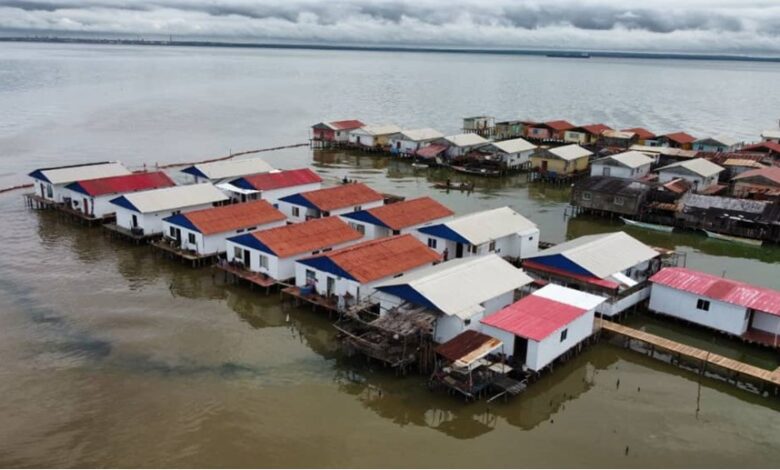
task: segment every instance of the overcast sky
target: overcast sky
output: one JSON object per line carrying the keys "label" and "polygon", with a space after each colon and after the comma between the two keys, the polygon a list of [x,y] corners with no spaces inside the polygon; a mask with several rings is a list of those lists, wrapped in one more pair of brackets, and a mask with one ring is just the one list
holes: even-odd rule
{"label": "overcast sky", "polygon": [[5,35],[50,34],[106,35],[162,37],[172,34],[177,39],[195,38],[234,41],[322,43],[365,45],[435,46],[495,48],[577,48],[581,49],[713,53],[738,53],[780,55],[780,0],[410,0],[359,1],[355,0],[149,0],[0,0],[0,32]]}

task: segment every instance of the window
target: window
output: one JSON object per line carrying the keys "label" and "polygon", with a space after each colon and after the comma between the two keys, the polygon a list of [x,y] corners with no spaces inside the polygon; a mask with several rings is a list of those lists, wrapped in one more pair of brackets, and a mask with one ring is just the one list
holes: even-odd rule
{"label": "window", "polygon": [[188,236],[188,242],[191,244],[195,244],[196,242],[196,238],[194,233],[189,233]]}
{"label": "window", "polygon": [[623,206],[625,201],[624,197],[620,196],[615,196],[613,200],[613,203],[617,206]]}
{"label": "window", "polygon": [[602,168],[602,175],[605,176],[610,176],[611,172],[611,168],[606,166]]}
{"label": "window", "polygon": [[307,285],[316,284],[316,275],[314,271],[312,270],[307,269],[305,272],[306,283]]}
{"label": "window", "polygon": [[351,222],[350,221],[349,225],[358,232],[362,235],[365,235],[365,227],[364,225]]}
{"label": "window", "polygon": [[401,233],[400,230],[393,230],[393,235],[399,235]]}
{"label": "window", "polygon": [[322,249],[323,254],[325,252],[333,251],[332,250],[332,249],[333,248],[330,247]]}
{"label": "window", "polygon": [[235,232],[238,233],[242,233],[246,230],[244,229],[239,229]]}
{"label": "window", "polygon": [[358,211],[362,210],[362,206],[360,205],[356,205],[358,206],[354,206],[354,211]]}
{"label": "window", "polygon": [[48,198],[52,198],[53,196],[53,189],[52,185],[47,185],[46,189],[46,193]]}
{"label": "window", "polygon": [[171,238],[176,238],[176,234],[175,229],[172,225],[170,228],[169,226],[169,233]]}
{"label": "window", "polygon": [[257,226],[252,226],[254,227],[250,227],[246,229],[249,232],[253,231],[257,229]]}
{"label": "window", "polygon": [[265,255],[261,255],[263,254],[259,255],[259,265],[261,268],[265,268],[268,269],[269,263],[268,257]]}
{"label": "window", "polygon": [[475,245],[469,245],[468,251],[473,254],[476,254],[478,249],[479,248]]}
{"label": "window", "polygon": [[702,299],[698,299],[697,302],[696,308],[699,310],[705,311],[709,311],[710,305],[710,301]]}
{"label": "window", "polygon": [[561,342],[565,341],[567,337],[568,329],[565,329],[561,331],[560,338],[560,342]]}
{"label": "window", "polygon": [[243,255],[243,251],[241,247],[239,246],[235,246],[234,249],[234,258],[241,259],[242,259]]}
{"label": "window", "polygon": [[464,325],[466,326],[470,325],[471,321],[471,319],[467,318],[468,319],[464,319]]}
{"label": "window", "polygon": [[496,243],[495,241],[491,241],[489,244],[489,252],[494,252],[496,248]]}
{"label": "window", "polygon": [[299,207],[294,207],[296,206],[292,207],[292,216],[295,217],[299,217],[300,215],[300,211]]}
{"label": "window", "polygon": [[582,193],[582,200],[585,201],[591,201],[592,199],[592,195],[590,192],[586,191]]}
{"label": "window", "polygon": [[429,248],[436,249],[437,247],[437,240],[433,238],[428,238],[427,243],[427,244]]}
{"label": "window", "polygon": [[312,255],[316,255],[320,253],[320,250],[314,250],[316,251],[312,251]]}

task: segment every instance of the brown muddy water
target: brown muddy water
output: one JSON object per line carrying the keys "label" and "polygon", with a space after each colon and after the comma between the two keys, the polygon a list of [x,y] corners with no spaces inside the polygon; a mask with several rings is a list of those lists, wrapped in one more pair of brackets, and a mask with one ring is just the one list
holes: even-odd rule
{"label": "brown muddy water", "polygon": [[[328,318],[307,309],[282,309],[276,296],[225,284],[209,270],[193,270],[155,256],[149,249],[106,239],[99,230],[75,225],[50,213],[28,211],[17,193],[0,195],[0,417],[0,466],[174,467],[269,466],[628,467],[771,467],[780,462],[780,402],[709,377],[703,377],[604,342],[557,368],[512,402],[468,403],[426,390],[424,376],[401,377],[359,359],[345,359],[339,352]],[[266,147],[302,141],[306,125],[338,110],[330,95],[305,91],[313,83],[344,72],[373,74],[359,54],[288,52],[164,52],[124,48],[108,54],[98,47],[15,47],[0,52],[0,104],[17,114],[0,114],[0,181],[19,182],[25,172],[39,165],[119,157],[130,164],[189,160],[226,153],[219,150]],[[298,149],[264,156],[280,169],[311,165],[326,178],[350,177],[403,196],[430,195],[460,213],[508,204],[541,225],[543,239],[556,242],[585,234],[621,229],[621,224],[597,219],[564,219],[568,189],[527,184],[523,175],[499,180],[477,179],[473,194],[431,189],[432,181],[461,177],[438,170],[415,170],[405,163],[374,156]],[[645,242],[686,252],[689,266],[780,289],[780,250],[715,242],[692,232],[672,235],[626,229]],[[708,332],[636,314],[630,323],[771,369],[779,364],[777,354],[735,343]],[[507,74],[518,65],[504,60],[429,56],[423,59],[439,61],[443,77],[474,59]],[[437,86],[430,76],[409,85],[390,74],[382,86],[405,97],[413,85],[417,97]],[[387,72],[400,64],[419,66],[418,56],[389,55],[370,59]],[[723,80],[749,76],[759,84],[778,69],[744,70],[736,63]],[[371,102],[399,122],[422,120],[419,114],[408,115],[391,103]],[[644,75],[649,65],[609,62],[609,72]],[[572,63],[523,61],[543,76]],[[359,100],[373,96],[361,81],[347,106],[359,116]],[[247,69],[255,71],[253,78],[222,78],[228,73]],[[681,63],[696,73],[709,73],[706,65]],[[251,129],[282,129],[278,133],[251,135]],[[284,71],[286,85],[266,71]],[[311,107],[301,106],[297,92],[311,99]],[[559,105],[559,113],[586,113]],[[495,92],[481,89],[473,93],[490,98]],[[231,84],[220,89],[218,78]]]}

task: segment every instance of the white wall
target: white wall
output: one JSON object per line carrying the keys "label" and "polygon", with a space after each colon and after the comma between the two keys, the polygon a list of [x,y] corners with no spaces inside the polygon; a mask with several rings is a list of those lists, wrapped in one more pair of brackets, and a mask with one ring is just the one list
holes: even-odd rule
{"label": "white wall", "polygon": [[162,212],[142,214],[123,207],[114,205],[116,209],[116,222],[118,226],[130,230],[132,227],[132,215],[135,214],[138,219],[138,226],[143,229],[145,235],[158,234],[163,232],[163,219],[178,213],[209,208],[214,207],[212,203],[179,208]]}
{"label": "white wall", "polygon": [[773,334],[780,334],[780,316],[770,314],[758,311],[755,311],[752,324],[752,328],[767,332]]}
{"label": "white wall", "polygon": [[[391,147],[395,151],[399,153],[406,154],[412,154],[421,148],[430,145],[431,141],[423,141],[419,142],[410,140],[403,139],[400,135],[398,136],[392,137],[388,140]],[[400,148],[397,146],[400,142]]]}
{"label": "white wall", "polygon": [[[227,248],[227,238],[251,231],[269,229],[286,225],[286,220],[281,221],[275,221],[267,224],[255,226],[248,230],[245,228],[208,235],[204,235],[200,232],[164,221],[163,222],[163,234],[167,239],[175,240],[175,237],[171,235],[170,230],[172,226],[181,230],[181,243],[180,247],[185,250],[193,250],[202,255],[207,255],[225,252]],[[195,237],[195,243],[189,243],[190,233]]]}
{"label": "white wall", "polygon": [[260,194],[260,198],[267,201],[273,205],[279,204],[279,199],[295,194],[305,192],[321,189],[322,184],[318,182],[316,183],[312,183],[288,187],[262,191]]}
{"label": "white wall", "polygon": [[597,307],[596,311],[600,314],[607,317],[612,317],[645,300],[650,296],[650,287],[648,286],[622,298],[613,301],[609,298]]}
{"label": "white wall", "polygon": [[[593,162],[591,166],[591,175],[594,176],[609,176],[627,178],[640,178],[650,172],[651,164],[647,164],[637,168],[630,168],[623,166],[616,166]],[[609,174],[605,175],[604,168],[608,168]]]}
{"label": "white wall", "polygon": [[[560,328],[539,342],[528,340],[528,350],[526,358],[526,366],[530,369],[536,371],[541,370],[567,351],[593,334],[594,324],[594,310],[590,310],[573,321],[566,326]],[[565,340],[560,340],[561,333],[565,328],[567,331],[567,336]]]}
{"label": "white wall", "polygon": [[[278,201],[278,209],[292,222],[303,222],[312,218],[318,218],[326,216],[318,210],[296,205],[283,201]],[[384,205],[384,201],[382,200],[365,203],[358,206],[350,206],[330,211],[328,216],[334,216],[341,215],[360,210],[368,209]],[[299,216],[293,216],[293,208],[295,207],[299,208]]]}
{"label": "white wall", "polygon": [[360,129],[349,132],[348,139],[350,143],[359,145],[367,147],[373,147],[375,142],[374,141],[374,136]]}
{"label": "white wall", "polygon": [[508,153],[498,153],[497,155],[506,166],[511,169],[517,168],[521,167],[529,162],[531,156],[534,152],[534,150],[529,150],[527,151],[519,152],[507,154]]}
{"label": "white wall", "polygon": [[[517,234],[512,234],[495,240],[495,253],[503,257],[526,258],[537,253],[540,236],[540,230],[536,228]],[[415,229],[412,233],[415,237],[423,243],[429,246],[429,239],[435,240],[436,246],[431,248],[440,254],[444,253],[445,247],[448,251],[448,260],[455,259],[456,255],[457,243],[452,241],[422,233]],[[476,253],[471,252],[470,247],[474,245],[464,245],[463,252],[463,257],[479,256],[491,253],[490,247],[490,243],[486,242],[477,246]]]}
{"label": "white wall", "polygon": [[[748,315],[746,308],[726,303],[713,299],[679,290],[666,286],[653,283],[651,292],[649,306],[649,310],[679,318],[735,335],[743,335],[747,329]],[[708,312],[696,308],[698,299],[710,300],[710,306]]]}
{"label": "white wall", "polygon": [[436,322],[434,330],[434,341],[440,343],[444,343],[450,340],[466,330],[480,330],[481,326],[480,322],[484,315],[484,311],[473,315],[466,321],[456,316],[440,315]]}
{"label": "white wall", "polygon": [[660,171],[658,181],[663,184],[675,179],[680,178],[690,182],[695,185],[695,189],[703,189],[708,187],[717,182],[718,176],[717,174],[708,178],[704,178],[700,176],[690,174],[690,173],[681,171],[679,172],[674,169]]}

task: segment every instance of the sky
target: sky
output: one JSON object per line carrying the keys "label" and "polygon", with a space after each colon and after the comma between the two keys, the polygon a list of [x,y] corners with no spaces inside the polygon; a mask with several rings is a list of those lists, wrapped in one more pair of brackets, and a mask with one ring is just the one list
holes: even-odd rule
{"label": "sky", "polygon": [[0,34],[7,36],[47,35],[144,37],[150,39],[166,38],[231,41],[337,44],[364,46],[407,46],[514,49],[575,49],[621,51],[746,54],[780,56],[780,0],[392,0],[365,1],[353,0],[29,0],[0,0]]}

